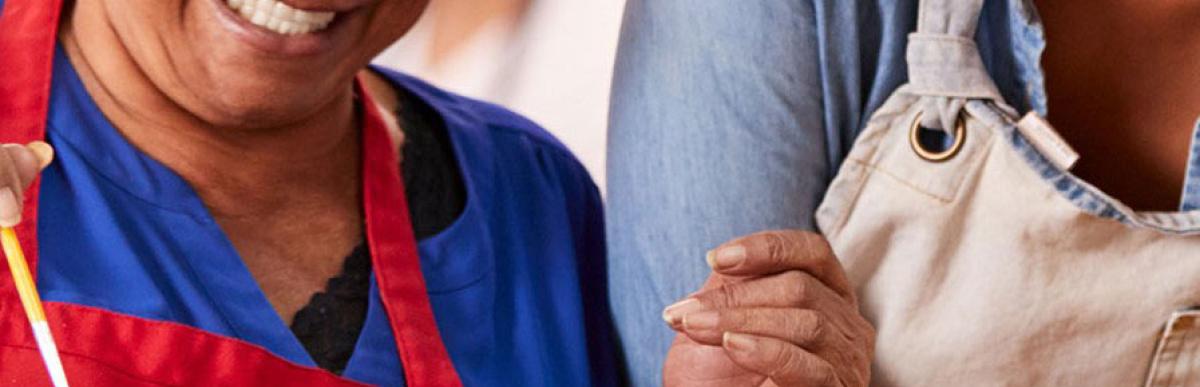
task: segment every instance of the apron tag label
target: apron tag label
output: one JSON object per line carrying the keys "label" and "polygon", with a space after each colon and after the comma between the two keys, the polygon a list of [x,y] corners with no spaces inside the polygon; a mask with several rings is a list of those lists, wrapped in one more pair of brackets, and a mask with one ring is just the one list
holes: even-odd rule
{"label": "apron tag label", "polygon": [[1054,129],[1050,124],[1034,112],[1029,112],[1017,124],[1018,130],[1030,141],[1033,146],[1055,166],[1064,171],[1069,171],[1080,157]]}

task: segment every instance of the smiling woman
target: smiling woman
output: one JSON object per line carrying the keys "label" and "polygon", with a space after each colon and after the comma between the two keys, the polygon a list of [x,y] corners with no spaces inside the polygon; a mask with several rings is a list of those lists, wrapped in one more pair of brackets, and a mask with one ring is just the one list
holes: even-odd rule
{"label": "smiling woman", "polygon": [[[495,106],[446,93],[409,76],[366,64],[410,28],[427,4],[418,0],[75,0],[0,0],[0,67],[6,74],[0,83],[0,163],[0,226],[18,226],[70,381],[77,385],[422,385],[615,385],[604,269],[603,219],[597,190],[584,169],[562,145],[531,122]],[[41,386],[48,380],[9,280],[0,280],[0,379]],[[58,30],[23,27],[51,25],[60,19]]]}

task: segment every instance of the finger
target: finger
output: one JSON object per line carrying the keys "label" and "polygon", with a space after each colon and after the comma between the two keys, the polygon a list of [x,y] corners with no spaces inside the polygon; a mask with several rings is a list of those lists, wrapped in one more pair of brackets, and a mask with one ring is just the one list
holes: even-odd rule
{"label": "finger", "polygon": [[24,192],[34,179],[39,171],[49,163],[53,156],[53,151],[48,144],[41,142],[35,142],[25,146],[17,144],[6,144],[0,147],[0,226],[9,227],[14,226],[20,222]]}
{"label": "finger", "polygon": [[729,358],[735,363],[753,372],[766,375],[777,384],[783,386],[802,386],[835,387],[840,385],[834,369],[830,363],[799,347],[774,338],[732,332],[724,335],[723,345]]}
{"label": "finger", "polygon": [[811,307],[824,306],[827,302],[845,303],[842,297],[807,272],[799,271],[790,271],[745,281],[728,283],[718,288],[695,293],[692,297],[707,309],[723,309],[757,307]]}
{"label": "finger", "polygon": [[[664,308],[662,312],[662,317],[667,324],[674,330],[679,331],[682,329],[681,322],[682,316],[689,313],[705,309],[706,307],[690,296]],[[700,292],[718,288],[727,284],[726,277],[714,274],[709,277],[701,288]]]}
{"label": "finger", "polygon": [[30,185],[38,172],[50,163],[53,157],[53,150],[48,144],[38,141],[24,146],[17,144],[6,144],[1,147],[7,154],[14,164],[16,173],[19,181],[17,186],[22,191]]}
{"label": "finger", "polygon": [[55,153],[53,147],[47,143],[42,141],[33,141],[25,146],[37,157],[39,171],[45,168],[53,161]]}
{"label": "finger", "polygon": [[847,279],[829,244],[823,236],[810,232],[793,230],[763,232],[736,239],[721,246],[709,253],[706,258],[710,266],[717,272],[725,275],[742,276],[757,276],[778,273],[790,270],[802,270],[810,273],[841,294],[850,294],[851,288]]}
{"label": "finger", "polygon": [[846,303],[842,297],[806,272],[798,271],[791,271],[762,278],[757,278],[743,281],[726,283],[717,288],[701,291],[680,302],[667,307],[663,312],[663,318],[675,330],[682,330],[682,318],[689,314],[704,310],[762,307],[790,308],[795,307],[819,309],[835,307]]}
{"label": "finger", "polygon": [[685,315],[682,324],[684,333],[694,341],[709,345],[722,345],[724,332],[736,332],[779,339],[809,350],[816,350],[820,343],[830,339],[825,335],[836,328],[828,326],[828,322],[820,314],[813,310],[794,308],[741,308],[743,309],[707,310]]}

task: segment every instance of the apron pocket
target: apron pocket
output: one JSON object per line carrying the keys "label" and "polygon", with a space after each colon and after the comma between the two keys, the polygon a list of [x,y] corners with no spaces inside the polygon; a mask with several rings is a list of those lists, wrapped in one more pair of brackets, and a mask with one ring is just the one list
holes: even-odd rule
{"label": "apron pocket", "polygon": [[1200,385],[1200,371],[1196,370],[1200,363],[1200,310],[1194,308],[1175,312],[1169,320],[1163,332],[1152,358],[1149,373],[1146,380],[1145,387],[1151,387],[1195,386]]}

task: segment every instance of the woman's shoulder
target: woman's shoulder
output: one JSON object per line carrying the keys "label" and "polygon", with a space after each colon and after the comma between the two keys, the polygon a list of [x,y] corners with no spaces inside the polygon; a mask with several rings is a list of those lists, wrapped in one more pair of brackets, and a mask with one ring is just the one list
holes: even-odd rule
{"label": "woman's shoulder", "polygon": [[430,105],[448,121],[446,125],[457,124],[486,127],[492,130],[514,132],[549,147],[564,151],[568,150],[560,141],[539,125],[527,118],[500,105],[457,94],[405,73],[384,67],[373,67],[396,85],[412,93]]}
{"label": "woman's shoulder", "polygon": [[429,105],[442,121],[464,169],[463,173],[478,178],[489,176],[503,176],[511,183],[514,178],[539,177],[543,179],[553,179],[552,183],[577,185],[587,191],[596,190],[595,185],[586,169],[566,146],[541,126],[526,117],[499,105],[454,93],[402,72],[376,66],[374,70],[383,75],[395,85]]}

